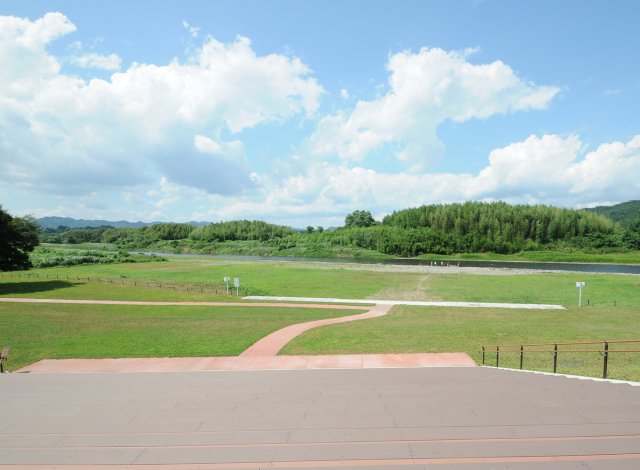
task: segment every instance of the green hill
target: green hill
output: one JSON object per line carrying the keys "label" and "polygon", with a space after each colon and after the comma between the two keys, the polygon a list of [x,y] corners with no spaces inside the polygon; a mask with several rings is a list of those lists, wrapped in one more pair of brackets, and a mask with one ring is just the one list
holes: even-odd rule
{"label": "green hill", "polygon": [[610,218],[616,222],[627,225],[636,220],[640,219],[640,200],[634,200],[611,206],[599,206],[585,210],[600,214]]}

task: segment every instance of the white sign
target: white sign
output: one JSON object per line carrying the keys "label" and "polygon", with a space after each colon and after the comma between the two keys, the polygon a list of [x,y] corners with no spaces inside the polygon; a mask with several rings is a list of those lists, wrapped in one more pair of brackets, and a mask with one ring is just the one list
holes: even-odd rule
{"label": "white sign", "polygon": [[238,288],[240,285],[240,279],[237,277],[235,277],[234,280],[234,287]]}
{"label": "white sign", "polygon": [[579,307],[581,307],[582,301],[582,290],[585,285],[585,282],[581,281],[577,281],[579,282],[576,282],[576,286],[579,290]]}
{"label": "white sign", "polygon": [[224,277],[224,282],[228,284],[230,281],[230,277]]}

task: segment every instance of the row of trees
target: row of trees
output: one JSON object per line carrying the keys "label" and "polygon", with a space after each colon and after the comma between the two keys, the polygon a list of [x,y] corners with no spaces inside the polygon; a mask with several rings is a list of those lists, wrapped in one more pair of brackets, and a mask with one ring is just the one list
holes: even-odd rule
{"label": "row of trees", "polygon": [[594,213],[540,205],[510,205],[503,202],[484,203],[478,202],[468,202],[463,204],[429,205],[396,212],[384,218],[382,227],[402,229],[398,232],[381,230],[378,237],[379,250],[385,253],[411,255],[433,252],[434,247],[440,247],[439,252],[445,253],[460,252],[483,252],[512,253],[524,250],[532,250],[560,242],[569,243],[580,247],[595,246],[606,242],[618,243],[617,225],[609,219]]}
{"label": "row of trees", "polygon": [[47,228],[40,231],[40,241],[44,243],[67,244],[94,243],[101,243],[103,240],[103,236],[104,232],[113,228],[109,226],[77,228],[72,228],[65,226],[60,226],[56,228]]}
{"label": "row of trees", "polygon": [[578,249],[640,249],[637,239],[640,235],[637,231],[624,229],[607,218],[594,213],[546,206],[511,205],[501,202],[487,203],[469,202],[462,204],[431,205],[395,212],[380,222],[376,222],[369,211],[358,210],[346,215],[344,227],[330,231],[308,228],[306,233],[295,232],[290,228],[257,221],[240,221],[219,223],[198,227],[181,224],[162,224],[140,229],[115,229],[105,232],[103,241],[131,248],[140,248],[159,240],[184,240],[202,245],[228,241],[251,240],[265,243],[280,250],[290,249],[305,243],[316,243],[368,249],[391,255],[409,257],[430,253],[443,254],[479,252],[513,253],[525,250],[536,250],[551,246],[560,246]]}
{"label": "row of trees", "polygon": [[470,235],[516,242],[523,240],[530,240],[540,244],[544,244],[562,239],[569,239],[586,236],[593,233],[613,234],[616,224],[609,219],[595,213],[565,209],[541,205],[512,205],[502,202],[485,203],[477,202],[467,202],[463,204],[429,205],[395,212],[383,220],[384,225],[401,227],[407,229],[428,228],[458,237],[464,237]]}
{"label": "row of trees", "polygon": [[[510,205],[503,202],[486,203],[469,202],[462,204],[430,205],[395,212],[379,222],[374,219],[369,211],[359,210],[346,215],[344,227],[333,230],[307,228],[307,232],[297,232],[288,227],[247,220],[217,223],[201,226],[168,223],[136,228],[121,228],[105,227],[73,229],[62,227],[39,232],[43,241],[54,243],[102,242],[115,244],[122,249],[144,249],[150,247],[206,247],[229,241],[255,241],[279,250],[289,249],[307,244],[364,248],[395,256],[410,257],[429,253],[444,254],[471,252],[513,253],[525,250],[564,248],[585,250],[594,249],[605,250],[640,249],[640,220],[623,226],[593,212],[570,210],[547,206]],[[5,270],[26,268],[30,266],[28,253],[38,244],[38,227],[32,219],[12,217],[0,207],[0,269]]]}
{"label": "row of trees", "polygon": [[229,241],[248,240],[267,241],[293,235],[295,231],[288,227],[270,224],[260,221],[252,221],[243,220],[237,221],[214,223],[204,226],[195,226],[187,224],[178,224],[170,223],[153,225],[140,228],[112,228],[105,231],[102,236],[102,241],[106,243],[113,243],[125,248],[142,248],[160,240],[188,240],[196,242],[213,243]]}

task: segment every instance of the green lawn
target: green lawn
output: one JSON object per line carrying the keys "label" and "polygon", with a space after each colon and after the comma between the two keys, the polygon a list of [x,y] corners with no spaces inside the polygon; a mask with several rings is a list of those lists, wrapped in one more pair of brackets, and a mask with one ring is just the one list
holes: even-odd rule
{"label": "green lawn", "polygon": [[167,357],[180,357],[229,356],[237,355],[259,339],[276,330],[295,323],[354,314],[354,310],[343,310],[243,307],[184,307],[76,305],[44,304],[0,303],[0,346],[9,345],[11,349],[7,366],[9,370],[14,370],[44,358],[56,359],[65,358]]}
{"label": "green lawn", "polygon": [[583,303],[592,306],[633,306],[640,307],[640,276],[590,274],[586,273],[542,273],[538,274],[506,275],[489,275],[451,274],[434,275],[429,278],[427,288],[432,297],[450,301],[503,302],[512,303],[540,303],[573,306],[578,304],[578,291],[575,281],[585,281],[586,285],[583,291]]}
{"label": "green lawn", "polygon": [[97,281],[97,277],[88,282],[85,278],[72,277],[59,279],[42,277],[32,277],[21,279],[1,279],[0,284],[0,297],[18,297],[64,299],[108,300],[163,301],[238,301],[239,297],[232,295],[227,296],[223,287],[218,286],[217,293],[209,288],[183,283],[166,283],[161,284],[151,281],[116,279]]}
{"label": "green lawn", "polygon": [[[0,275],[0,284],[14,282],[35,281],[61,281],[68,289],[50,289],[45,293],[36,291],[19,295],[43,297],[74,295],[76,299],[81,293],[93,296],[85,298],[111,298],[113,286],[124,283],[130,285],[136,282],[142,285],[147,282],[159,282],[182,289],[189,286],[193,289],[184,299],[211,298],[211,292],[204,296],[198,295],[201,289],[210,290],[217,287],[219,294],[224,290],[224,276],[239,277],[241,282],[241,294],[288,296],[326,296],[346,298],[359,298],[366,297],[382,289],[397,288],[416,281],[417,276],[409,274],[368,271],[354,271],[338,267],[332,268],[326,266],[314,269],[303,263],[251,262],[222,260],[173,258],[168,262],[92,265],[35,269],[23,274],[30,277],[19,277],[18,273]],[[103,285],[107,279],[113,283],[103,289],[99,288],[80,287],[88,278],[92,281],[100,280]],[[184,297],[182,293],[161,293],[154,290],[153,294],[139,293],[144,296],[151,295],[168,296],[172,299]],[[102,289],[108,297],[99,297]],[[1,287],[0,295],[5,295]],[[126,291],[120,288],[119,293]]]}
{"label": "green lawn", "polygon": [[[37,297],[137,300],[225,300],[223,276],[241,277],[241,294],[262,295],[359,298],[405,298],[415,300],[481,301],[490,302],[551,303],[569,306],[577,303],[576,280],[585,281],[584,302],[593,305],[640,305],[640,276],[551,273],[512,275],[433,274],[394,272],[383,270],[354,270],[345,265],[250,261],[174,258],[166,262],[82,266],[38,269],[23,273],[32,277],[19,277],[14,273],[0,275],[0,295],[32,296]],[[10,287],[10,283],[25,283],[23,288]]]}
{"label": "green lawn", "polygon": [[[369,270],[353,270],[353,266],[304,263],[172,258],[167,262],[82,266],[33,270],[30,277],[0,275],[0,296],[81,299],[196,301],[239,300],[223,293],[223,276],[240,277],[243,288],[254,294],[296,296],[562,304],[567,311],[551,311],[396,307],[390,315],[376,319],[326,327],[308,332],[285,348],[284,354],[332,354],[356,352],[427,352],[466,351],[479,362],[479,348],[484,345],[583,340],[640,339],[640,276],[551,273],[512,275],[486,275],[423,273],[393,272],[386,268],[374,267]],[[92,357],[174,355],[235,355],[266,333],[288,324],[342,314],[336,311],[313,311],[269,310],[265,315],[252,309],[242,312],[231,307],[222,309],[135,307],[104,307],[0,304],[0,343],[11,345],[11,368],[45,357]],[[601,374],[601,359],[596,355],[560,355],[560,372]],[[640,355],[611,355],[611,376],[640,380]],[[551,356],[541,355],[525,359],[525,366],[549,370],[552,363]],[[578,310],[576,281],[586,281],[583,297],[585,307]],[[511,364],[506,356],[500,361],[505,365],[517,365],[517,355],[513,355]]]}
{"label": "green lawn", "polygon": [[[466,352],[481,364],[480,350],[482,345],[495,349],[495,345],[518,345],[523,343],[585,341],[590,340],[640,339],[640,309],[631,307],[601,308],[596,307],[570,308],[564,311],[519,310],[484,308],[479,309],[396,306],[389,315],[366,321],[327,326],[309,331],[295,339],[282,350],[281,354],[407,353],[420,352]],[[602,373],[602,359],[597,353],[581,354],[559,354],[558,372],[597,376]],[[617,378],[640,381],[640,354],[610,354],[609,376]],[[525,356],[525,368],[551,371],[553,362],[552,354],[531,354]],[[501,365],[507,367],[518,367],[518,353],[502,354]],[[640,344],[628,345],[616,345],[617,349],[640,349]],[[495,355],[487,354],[488,364],[495,364]],[[588,349],[596,349],[601,346],[595,346]]]}

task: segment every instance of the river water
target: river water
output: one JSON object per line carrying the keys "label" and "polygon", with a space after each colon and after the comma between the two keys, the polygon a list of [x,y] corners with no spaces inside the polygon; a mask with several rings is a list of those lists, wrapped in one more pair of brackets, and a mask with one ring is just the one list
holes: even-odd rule
{"label": "river water", "polygon": [[224,255],[216,255],[172,254],[152,252],[144,252],[148,254],[154,254],[160,256],[174,257],[233,259],[243,260],[272,261],[343,263],[414,266],[449,266],[470,267],[501,268],[556,271],[568,271],[592,273],[623,274],[635,274],[640,275],[640,265],[607,264],[593,263],[543,262],[497,261],[473,260],[447,261],[438,261],[426,259],[402,258],[379,260],[374,260],[347,258],[316,258],[294,257]]}

